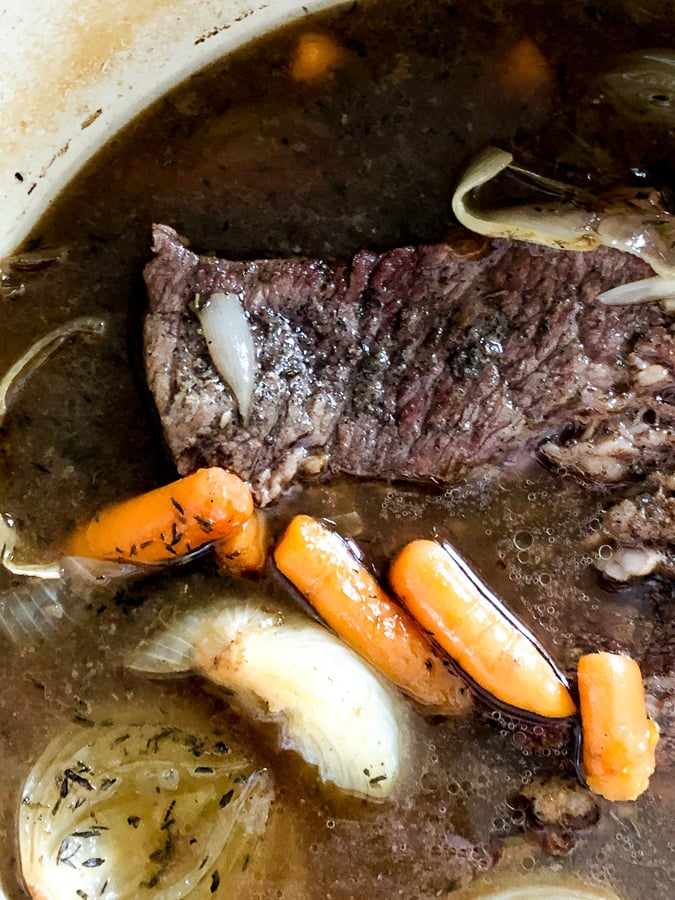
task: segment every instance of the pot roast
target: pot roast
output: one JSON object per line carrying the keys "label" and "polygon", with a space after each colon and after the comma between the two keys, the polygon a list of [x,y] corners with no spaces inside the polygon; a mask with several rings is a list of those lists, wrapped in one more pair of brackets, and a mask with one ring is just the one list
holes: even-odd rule
{"label": "pot roast", "polygon": [[[556,465],[598,482],[621,482],[651,470],[672,470],[675,462],[675,326],[658,304],[615,308],[595,301],[600,291],[647,276],[651,270],[639,259],[605,247],[589,253],[555,251],[500,239],[488,243],[464,233],[443,244],[400,248],[381,253],[362,250],[344,265],[299,258],[235,262],[193,253],[170,227],[154,227],[154,259],[144,270],[150,305],[145,322],[145,366],[167,443],[181,474],[207,464],[228,467],[250,483],[259,505],[272,503],[295,479],[327,470],[365,477],[453,482],[480,467],[507,462],[527,449]],[[214,367],[193,306],[196,296],[207,297],[217,292],[236,293],[246,312],[256,350],[256,370],[250,417],[242,422],[234,396]]]}

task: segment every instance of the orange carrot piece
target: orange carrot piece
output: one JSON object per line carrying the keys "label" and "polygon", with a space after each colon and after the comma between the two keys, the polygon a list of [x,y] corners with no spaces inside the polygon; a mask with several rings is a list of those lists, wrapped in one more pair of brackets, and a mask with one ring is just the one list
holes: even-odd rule
{"label": "orange carrot piece", "polygon": [[418,626],[398,604],[382,589],[375,579],[357,559],[340,535],[310,516],[299,515],[292,520],[273,553],[277,567],[301,592],[321,617],[344,641],[405,692],[422,704],[448,714],[465,712],[471,707],[471,696],[463,681],[445,668]]}
{"label": "orange carrot piece", "polygon": [[501,61],[501,77],[504,84],[509,93],[526,98],[536,91],[545,88],[549,88],[553,82],[553,73],[550,65],[541,51],[531,39],[525,38],[511,46]]}
{"label": "orange carrot piece", "polygon": [[267,560],[270,541],[268,521],[264,512],[256,508],[249,519],[215,544],[214,548],[216,559],[220,567],[229,572],[240,574],[259,574],[264,570]]}
{"label": "orange carrot piece", "polygon": [[586,782],[591,790],[612,801],[634,800],[646,790],[651,775],[655,768],[655,752],[659,731],[657,723],[647,717],[642,677],[638,664],[627,655],[599,652],[582,656],[578,665],[578,678],[583,740],[582,760]]}
{"label": "orange carrot piece", "polygon": [[394,591],[414,618],[478,685],[506,704],[547,717],[566,717],[576,713],[575,705],[561,677],[534,639],[484,586],[459,556],[451,548],[429,540],[417,540],[407,545],[392,564],[389,578]]}
{"label": "orange carrot piece", "polygon": [[253,505],[250,489],[235,475],[215,467],[201,469],[177,481],[103,510],[91,521],[80,526],[71,538],[67,550],[70,555],[112,560],[123,560],[141,564],[151,564],[173,560],[223,536],[244,523],[252,515]]}
{"label": "orange carrot piece", "polygon": [[296,82],[315,82],[325,78],[345,62],[346,50],[336,39],[327,34],[310,32],[302,35],[299,39],[290,61],[289,72],[291,79]]}

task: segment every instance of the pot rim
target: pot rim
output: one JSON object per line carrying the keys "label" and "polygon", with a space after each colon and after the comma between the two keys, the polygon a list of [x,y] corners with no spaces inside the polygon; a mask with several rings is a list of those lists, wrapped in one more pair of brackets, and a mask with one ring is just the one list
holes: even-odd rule
{"label": "pot rim", "polygon": [[0,19],[6,39],[0,59],[0,120],[3,124],[3,151],[0,155],[0,259],[19,246],[57,195],[102,145],[148,105],[196,71],[263,34],[326,7],[343,5],[348,0],[140,0],[118,0],[113,4],[82,4],[80,0],[6,0]]}

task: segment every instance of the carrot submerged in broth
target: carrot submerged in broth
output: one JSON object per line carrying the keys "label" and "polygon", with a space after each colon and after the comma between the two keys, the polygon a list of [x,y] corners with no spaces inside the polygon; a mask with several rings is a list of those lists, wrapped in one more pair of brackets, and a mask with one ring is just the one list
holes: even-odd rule
{"label": "carrot submerged in broth", "polygon": [[264,511],[260,509],[255,509],[250,517],[241,525],[235,528],[227,535],[216,542],[214,546],[215,558],[220,567],[227,572],[238,574],[257,575],[262,573],[266,565],[270,540],[268,521]]}
{"label": "carrot submerged in broth", "polygon": [[71,555],[99,559],[131,561],[140,565],[167,562],[223,537],[248,520],[254,510],[250,490],[239,477],[217,467],[199,470],[179,480],[105,509],[88,522],[78,528],[70,540],[67,551]]}
{"label": "carrot submerged in broth", "polygon": [[291,522],[274,552],[276,566],[298,589],[327,624],[351,647],[405,692],[422,704],[449,715],[467,711],[471,705],[471,697],[463,682],[444,667],[418,625],[381,587],[376,580],[357,559],[344,539],[336,532],[309,515],[297,515]]}
{"label": "carrot submerged in broth", "polygon": [[578,665],[578,684],[581,712],[583,745],[582,756],[584,776],[589,788],[609,800],[618,801],[634,800],[647,788],[649,779],[655,768],[655,752],[659,731],[657,723],[647,717],[642,679],[638,664],[630,657],[620,654],[598,652],[582,656]]}
{"label": "carrot submerged in broth", "polygon": [[574,715],[576,708],[562,676],[532,635],[516,621],[452,548],[429,540],[416,540],[406,546],[394,561],[390,570],[390,581],[394,591],[412,615],[433,638],[477,684],[503,703],[541,716],[561,718]]}

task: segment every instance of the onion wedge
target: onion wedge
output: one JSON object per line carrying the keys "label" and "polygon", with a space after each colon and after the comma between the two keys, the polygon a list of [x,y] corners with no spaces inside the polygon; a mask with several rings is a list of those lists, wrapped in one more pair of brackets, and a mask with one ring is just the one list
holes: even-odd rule
{"label": "onion wedge", "polygon": [[263,770],[255,771],[250,759],[210,733],[208,728],[183,728],[178,721],[145,722],[143,709],[137,711],[138,718],[61,734],[46,748],[24,785],[19,813],[19,847],[23,875],[33,900],[106,897],[130,900],[145,896],[173,900],[211,897],[219,884],[230,897],[250,895],[241,882],[243,870],[266,828],[273,792],[270,776]]}
{"label": "onion wedge", "polygon": [[[466,170],[452,198],[452,210],[461,224],[470,230],[486,236],[519,240],[557,249],[587,251],[603,246],[612,247],[639,257],[649,264],[657,275],[669,281],[675,279],[675,218],[649,198],[636,197],[616,203],[604,203],[598,198],[558,181],[546,178],[514,165],[512,154],[490,146],[476,157]],[[479,205],[478,196],[480,189],[509,168],[558,199],[530,205],[504,206],[490,209]],[[655,286],[656,292],[667,287],[670,295],[673,288],[662,282]]]}
{"label": "onion wedge", "polygon": [[46,563],[20,563],[13,560],[19,539],[12,517],[5,514],[0,513],[0,563],[12,574],[22,576],[28,576],[41,579],[54,580],[60,579],[62,570],[60,562]]}
{"label": "onion wedge", "polygon": [[321,779],[353,795],[379,800],[389,796],[400,778],[402,739],[394,697],[376,674],[354,653],[329,632],[303,615],[269,612],[250,601],[204,609],[188,616],[137,649],[128,664],[133,669],[153,674],[197,672],[228,691],[245,714],[254,719],[279,723],[282,749],[294,750],[318,769]]}
{"label": "onion wedge", "polygon": [[[497,148],[488,147],[473,160],[463,175],[452,199],[452,209],[459,222],[467,229],[486,236],[515,239],[559,249],[591,250],[600,244],[593,228],[595,213],[575,207],[564,208],[559,205],[550,207],[538,206],[537,210],[527,206],[484,209],[477,204],[475,193],[506,170],[513,167],[513,154]],[[560,183],[547,181],[547,187],[556,186],[561,192],[569,194],[570,188]]]}
{"label": "onion wedge", "polygon": [[562,880],[556,883],[534,879],[530,876],[521,882],[517,877],[513,877],[509,883],[504,879],[499,886],[492,885],[482,890],[477,886],[471,893],[471,897],[475,900],[619,900],[618,896],[608,888],[602,887],[588,887],[576,881]]}

